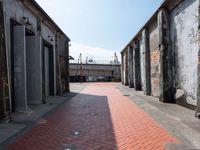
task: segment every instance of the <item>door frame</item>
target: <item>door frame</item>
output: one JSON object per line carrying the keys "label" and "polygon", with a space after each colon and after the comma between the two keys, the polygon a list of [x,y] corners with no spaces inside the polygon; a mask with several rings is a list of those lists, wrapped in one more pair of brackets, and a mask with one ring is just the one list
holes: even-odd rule
{"label": "door frame", "polygon": [[49,49],[49,80],[52,82],[49,82],[49,88],[50,96],[53,95],[54,95],[55,86],[54,83],[55,78],[54,80],[55,75],[54,68],[54,49],[53,44],[50,43],[44,39],[42,41],[42,59],[43,57],[42,64],[42,80],[43,86],[42,84],[43,89],[42,87],[43,91],[42,89],[43,101],[43,103],[46,103],[45,98],[45,53],[44,55],[45,51],[44,47],[48,47]]}
{"label": "door frame", "polygon": [[[15,98],[14,94],[15,96],[14,81],[14,38],[13,40],[14,36],[14,26],[22,26],[22,24],[21,24],[15,20],[11,18],[10,21],[10,69],[11,67],[10,74],[10,83],[11,89],[10,87],[11,91],[11,112],[15,112]],[[34,36],[35,34],[34,32],[26,27],[25,28],[25,36]]]}

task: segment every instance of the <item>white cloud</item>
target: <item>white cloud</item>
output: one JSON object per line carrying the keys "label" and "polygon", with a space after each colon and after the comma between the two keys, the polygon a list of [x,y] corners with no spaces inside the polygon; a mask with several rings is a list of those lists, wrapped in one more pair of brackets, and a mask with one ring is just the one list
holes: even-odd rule
{"label": "white cloud", "polygon": [[[70,51],[71,52],[69,52],[72,57],[74,57],[74,59],[78,59],[78,58],[81,52],[83,59],[86,59],[86,57],[91,58],[94,60],[98,60],[113,61],[114,59],[114,55],[115,51],[110,50],[102,48],[89,46],[88,45],[72,42],[71,41]],[[116,52],[118,57],[119,62],[120,60],[120,56],[121,56],[119,52]]]}

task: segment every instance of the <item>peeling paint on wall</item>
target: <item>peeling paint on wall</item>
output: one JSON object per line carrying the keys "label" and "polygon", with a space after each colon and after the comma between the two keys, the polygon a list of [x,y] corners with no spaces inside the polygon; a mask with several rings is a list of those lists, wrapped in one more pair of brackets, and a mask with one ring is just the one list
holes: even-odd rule
{"label": "peeling paint on wall", "polygon": [[159,85],[160,79],[159,81],[160,75],[160,69],[159,65],[160,59],[160,52],[158,50],[154,50],[156,51],[152,51],[150,54],[151,58],[151,77],[152,91],[152,95],[156,97],[160,96],[159,95],[159,87],[160,89]]}
{"label": "peeling paint on wall", "polygon": [[141,69],[140,67],[141,73],[141,82],[142,90],[145,91],[145,52],[142,38],[139,42],[140,46],[140,65]]}
{"label": "peeling paint on wall", "polygon": [[176,7],[174,9],[171,13],[171,36],[172,46],[175,56],[175,71],[176,79],[175,84],[176,88],[184,90],[186,96],[189,96],[193,98],[193,103],[190,98],[190,101],[187,102],[196,105],[197,91],[197,75],[198,53],[198,1],[196,0],[191,0],[187,1],[187,0],[181,3]]}

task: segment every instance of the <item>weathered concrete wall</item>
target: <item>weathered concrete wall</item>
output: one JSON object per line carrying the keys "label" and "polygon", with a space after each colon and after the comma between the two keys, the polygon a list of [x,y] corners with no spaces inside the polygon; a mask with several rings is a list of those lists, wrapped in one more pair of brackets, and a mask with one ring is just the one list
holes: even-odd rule
{"label": "weathered concrete wall", "polygon": [[14,88],[15,106],[15,110],[21,112],[25,112],[28,110],[27,105],[27,65],[26,66],[27,58],[26,52],[27,54],[26,47],[25,28],[24,26],[16,26],[14,27],[13,50],[14,60],[13,64],[14,70],[13,75],[14,73]]}
{"label": "weathered concrete wall", "polygon": [[158,31],[157,18],[154,22],[153,21],[149,27],[149,36],[150,42],[149,40],[150,44],[150,49],[151,51],[155,51],[158,50],[159,46],[159,38],[158,34],[159,30]]}
{"label": "weathered concrete wall", "polygon": [[131,46],[129,46],[128,49],[128,77],[129,83],[128,83],[130,88],[133,88],[134,87],[133,74],[133,50]]}
{"label": "weathered concrete wall", "polygon": [[[149,37],[150,60],[151,80],[151,94],[156,97],[159,97],[159,100],[163,102],[176,103],[188,107],[192,109],[196,108],[196,116],[199,117],[200,115],[200,55],[199,44],[200,40],[199,31],[200,21],[199,23],[200,9],[200,0],[168,0],[170,1],[165,1],[144,26],[132,40],[126,46],[123,50],[124,52],[128,47],[128,46],[134,43],[135,45],[133,53],[134,77],[135,90],[140,90],[140,84],[142,87],[142,89],[145,93],[145,73],[147,81],[147,69],[145,47],[144,42],[145,29],[148,29]],[[145,62],[144,59],[143,53],[145,53]],[[148,87],[147,82],[146,83],[146,87]],[[141,34],[143,40],[141,40]],[[138,80],[140,76],[141,80]],[[139,48],[137,47],[139,44]]]}
{"label": "weathered concrete wall", "polygon": [[168,11],[166,8],[161,8],[163,9],[160,9],[157,16],[158,20],[159,36],[159,43],[160,61],[160,84],[159,82],[160,88],[160,93],[159,100],[163,102],[175,103],[174,102],[174,96],[175,92],[173,84],[174,77],[173,64],[173,54],[171,49],[170,30],[170,19]]}
{"label": "weathered concrete wall", "polygon": [[[12,78],[11,80],[12,71],[11,66],[13,65],[11,59],[12,57],[11,52],[12,46],[11,48],[12,39],[11,35],[12,31],[11,24],[11,20],[15,21],[15,25],[22,26],[29,30],[33,32],[33,36],[40,37],[41,41],[37,43],[38,47],[42,47],[42,39],[52,44],[53,48],[54,66],[54,94],[58,93],[60,94],[65,91],[69,91],[69,76],[66,71],[67,67],[68,53],[68,39],[62,32],[58,36],[58,31],[61,32],[58,27],[51,21],[48,20],[50,19],[40,11],[37,11],[41,9],[39,9],[30,1],[7,0],[6,0],[4,8],[5,10],[5,18],[6,30],[5,28],[6,34],[6,48],[8,63],[9,90],[10,99],[11,101],[12,89]],[[28,76],[36,69],[35,73],[42,68],[42,62],[37,68],[30,65],[27,71],[27,76],[34,79],[36,78],[34,75]],[[28,87],[30,91],[34,91],[36,96],[38,94],[38,101],[42,96],[35,91],[40,89],[40,93],[42,92],[40,87],[42,86],[42,82],[40,82],[37,90],[34,90],[35,86],[34,85],[32,89]],[[33,92],[30,96],[32,95],[31,101],[36,98]],[[59,54],[64,55],[65,52],[66,58],[60,58]],[[38,51],[38,56],[42,56],[42,51]],[[36,77],[40,80],[42,76],[40,73],[40,77]],[[30,24],[26,24],[27,18]],[[20,37],[24,38],[25,34]],[[65,82],[61,81],[65,78]],[[22,18],[26,16],[26,19]],[[64,77],[66,74],[68,77]],[[27,48],[32,48],[24,46]],[[44,60],[39,60],[41,62]],[[32,61],[33,59],[28,60]],[[12,103],[12,101],[9,102]],[[26,41],[26,36],[25,39]]]}
{"label": "weathered concrete wall", "polygon": [[[198,79],[197,92],[197,106],[195,114],[196,117],[200,118],[200,28],[198,28],[199,33],[198,34],[198,39],[199,37],[198,42],[199,43],[198,47],[199,45],[198,50],[199,48],[198,55],[198,61],[197,74],[198,78],[197,81]],[[199,17],[200,15],[200,0],[198,6],[199,4]],[[200,18],[199,20],[199,26],[200,24]]]}
{"label": "weathered concrete wall", "polygon": [[159,87],[160,77],[160,69],[159,63],[160,65],[160,60],[159,43],[159,32],[158,28],[157,19],[149,26],[149,38],[150,46],[150,50],[151,70],[151,92],[153,96],[158,97],[159,95],[159,91],[160,85]]}
{"label": "weathered concrete wall", "polygon": [[145,75],[145,84],[144,88],[145,87],[144,91],[146,95],[151,95],[151,78],[150,71],[151,73],[150,60],[150,51],[149,44],[150,46],[149,39],[149,33],[148,28],[144,28],[142,32],[142,41],[144,54],[143,58],[144,56],[144,65],[145,71],[144,69]]}
{"label": "weathered concrete wall", "polygon": [[64,36],[59,33],[57,33],[56,40],[56,46],[55,44],[56,54],[55,52],[56,56],[56,87],[57,91],[55,92],[59,95],[60,94],[66,93],[65,92],[69,91],[68,77],[69,77],[67,70],[69,69],[68,62],[70,60],[66,59],[68,58],[68,43],[65,39]]}
{"label": "weathered concrete wall", "polygon": [[[106,77],[112,77],[113,76],[112,71],[106,70],[83,70],[82,75],[85,76],[106,76],[104,77],[108,76]],[[74,69],[70,69],[70,76],[80,76],[80,70]]]}
{"label": "weathered concrete wall", "polygon": [[9,120],[9,100],[8,96],[9,96],[8,90],[8,86],[7,69],[6,51],[5,44],[5,37],[4,26],[4,22],[3,5],[1,1],[0,2],[0,21],[1,19],[0,26],[0,59],[0,120],[4,120],[5,121]]}
{"label": "weathered concrete wall", "polygon": [[[115,65],[117,66],[111,65],[103,65],[97,64],[99,65],[91,64],[84,64],[82,65],[83,71],[83,75],[86,76],[90,75],[101,76],[101,75],[104,76],[113,76],[115,69],[115,67],[119,67],[120,69],[120,65]],[[75,76],[73,75],[79,76],[80,74],[80,64],[70,64],[70,76]],[[120,75],[120,72],[119,73]]]}
{"label": "weathered concrete wall", "polygon": [[121,70],[121,81],[123,85],[124,83],[124,57],[122,52],[121,55],[121,63],[122,61]]}
{"label": "weathered concrete wall", "polygon": [[145,73],[145,52],[144,45],[142,44],[144,44],[142,39],[142,37],[139,41],[140,56],[140,63],[141,77],[141,87],[144,92],[146,89],[145,82],[146,84],[145,78],[146,74]]}
{"label": "weathered concrete wall", "polygon": [[40,36],[30,36],[26,37],[26,44],[27,50],[26,48],[27,54],[27,65],[26,63],[27,69],[27,96],[28,104],[41,104],[43,99],[42,90],[42,45],[41,43],[42,41]]}
{"label": "weathered concrete wall", "polygon": [[133,51],[133,58],[134,70],[133,74],[134,72],[134,80],[135,90],[140,90],[142,89],[141,86],[142,88],[141,83],[141,69],[140,65],[141,67],[140,62],[140,44],[141,43],[137,42],[134,44]]}
{"label": "weathered concrete wall", "polygon": [[43,39],[51,44],[52,44],[53,48],[53,55],[54,67],[53,65],[54,71],[54,95],[56,95],[56,87],[57,89],[56,84],[56,80],[57,82],[56,77],[57,77],[56,70],[57,70],[56,66],[57,68],[56,63],[56,53],[57,55],[55,47],[56,42],[55,44],[56,40],[56,31],[47,26],[46,24],[42,23],[41,26],[41,34]]}
{"label": "weathered concrete wall", "polygon": [[197,91],[197,79],[198,49],[198,19],[199,14],[198,9],[198,0],[186,0],[182,2],[176,7],[174,9],[171,13],[171,35],[172,47],[174,52],[175,60],[175,76],[176,74],[175,83],[175,87],[178,89],[182,89],[185,93],[187,97],[192,97],[187,99],[187,103],[194,105],[196,105]]}
{"label": "weathered concrete wall", "polygon": [[123,54],[123,58],[124,64],[123,62],[124,66],[124,85],[126,85],[127,87],[128,83],[128,60],[127,49]]}
{"label": "weathered concrete wall", "polygon": [[125,82],[123,82],[125,86],[126,78],[126,59],[125,52],[123,52],[122,56],[123,54],[123,69],[124,67],[122,74],[123,72],[123,81]]}

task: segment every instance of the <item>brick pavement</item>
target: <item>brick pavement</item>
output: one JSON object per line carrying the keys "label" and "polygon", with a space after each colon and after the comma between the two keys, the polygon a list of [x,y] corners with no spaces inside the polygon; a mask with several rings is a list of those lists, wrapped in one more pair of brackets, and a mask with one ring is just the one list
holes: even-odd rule
{"label": "brick pavement", "polygon": [[91,83],[78,95],[74,97],[54,112],[45,118],[40,119],[37,123],[37,125],[26,134],[17,140],[6,149],[9,150],[62,150],[66,149],[79,150],[163,150],[164,146],[167,142],[178,143],[178,141],[158,124],[142,110],[132,102],[117,89],[115,87],[115,83]]}

